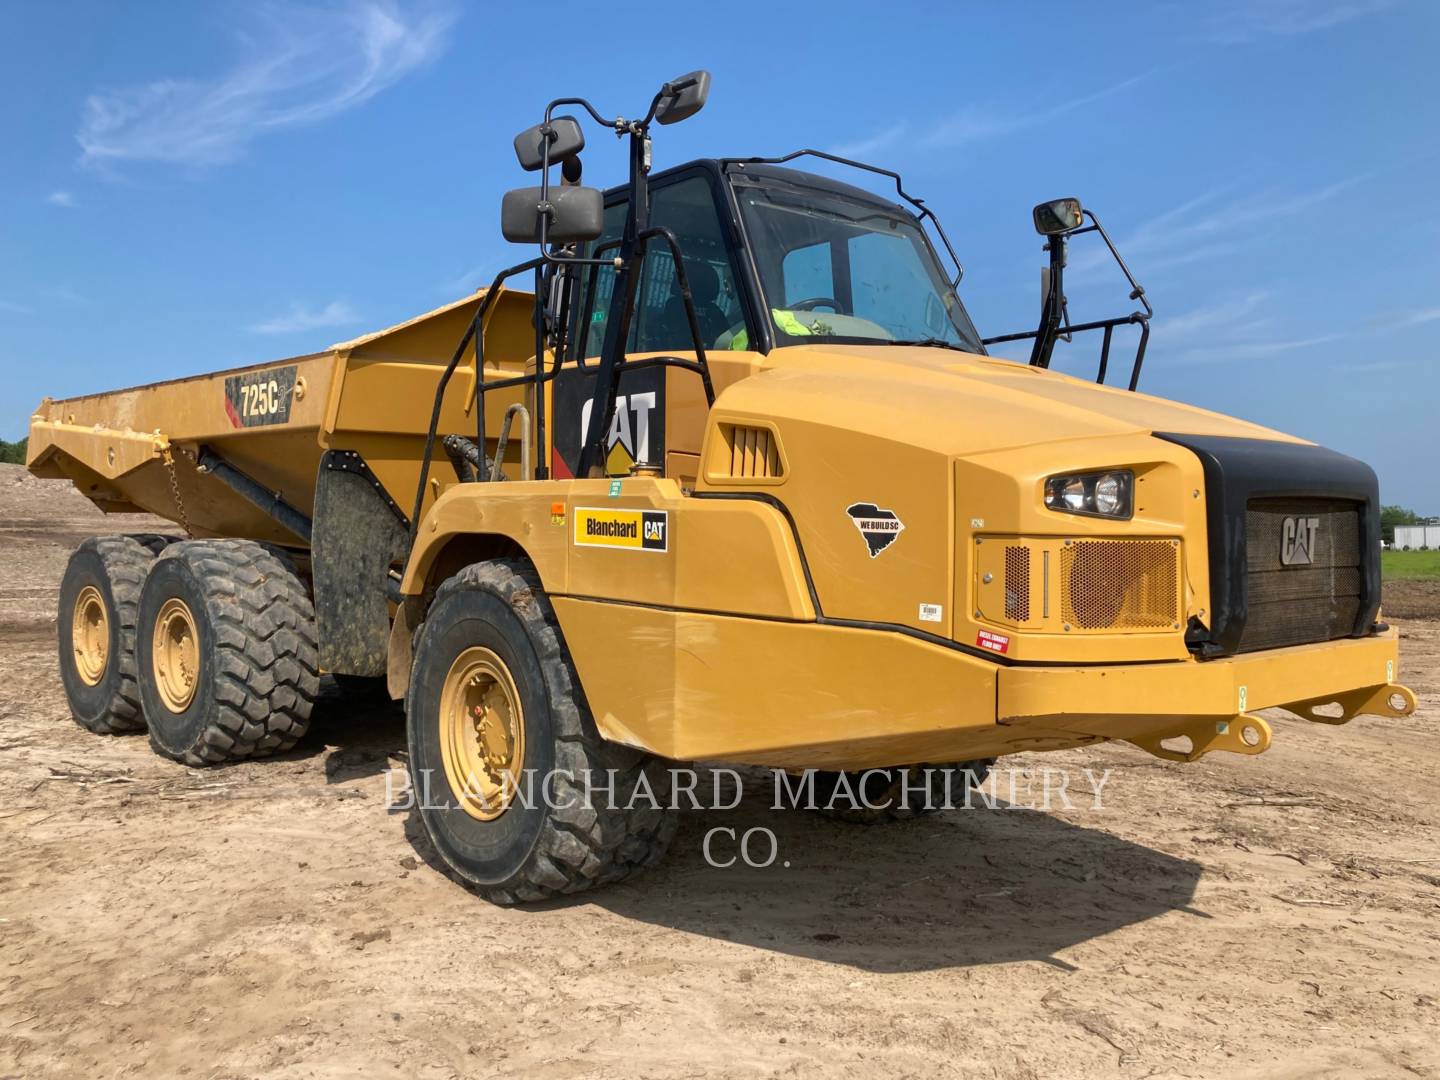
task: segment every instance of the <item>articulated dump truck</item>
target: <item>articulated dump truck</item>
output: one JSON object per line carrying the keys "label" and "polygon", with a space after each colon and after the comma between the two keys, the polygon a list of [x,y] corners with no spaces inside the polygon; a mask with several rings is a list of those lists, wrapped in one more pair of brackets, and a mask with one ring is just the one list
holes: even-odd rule
{"label": "articulated dump truck", "polygon": [[[41,404],[31,423],[28,467],[39,476],[68,478],[103,511],[158,513],[185,534],[93,537],[73,554],[60,590],[59,666],[75,720],[94,732],[147,731],[157,752],[195,767],[284,752],[304,735],[321,676],[404,702],[415,805],[440,857],[461,881],[500,904],[539,899],[618,880],[660,859],[675,829],[675,762],[700,761],[778,768],[811,783],[820,810],[869,821],[903,818],[960,799],[1000,755],[1123,740],[1169,760],[1265,751],[1273,734],[1259,710],[1277,707],[1322,724],[1411,713],[1415,695],[1396,682],[1397,634],[1381,623],[1377,478],[1366,465],[1294,437],[1137,392],[1152,307],[1095,216],[1072,198],[1040,204],[1033,215],[1048,254],[1037,328],[983,340],[956,294],[961,270],[938,219],[892,172],[811,150],[776,159],[703,160],[651,173],[651,133],[699,111],[710,77],[702,71],[665,84],[642,118],[610,120],[585,100],[560,99],[514,145],[540,183],[504,197],[502,233],[538,251],[471,296],[389,330],[280,362]],[[1067,246],[1084,235],[1108,247],[1139,306],[1116,318],[1073,323],[1063,291]],[[628,181],[606,192],[581,184],[582,119],[617,135],[629,146]],[[1097,342],[1095,380],[1050,370],[1057,341]],[[1114,340],[1136,344],[1127,386],[1107,386]],[[1030,363],[992,357],[986,345],[1024,341]],[[828,178],[846,168],[893,197]],[[822,162],[826,177],[792,167],[802,156]]]}

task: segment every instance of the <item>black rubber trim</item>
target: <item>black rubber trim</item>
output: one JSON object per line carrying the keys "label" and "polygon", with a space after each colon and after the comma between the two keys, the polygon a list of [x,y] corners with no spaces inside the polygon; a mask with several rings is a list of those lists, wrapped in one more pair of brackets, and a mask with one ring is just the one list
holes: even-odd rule
{"label": "black rubber trim", "polygon": [[1317,497],[1361,503],[1362,602],[1350,637],[1370,636],[1381,599],[1379,490],[1376,474],[1367,464],[1320,446],[1258,439],[1153,432],[1155,437],[1190,450],[1201,462],[1205,478],[1209,566],[1211,583],[1209,636],[1197,632],[1186,635],[1203,657],[1235,655],[1242,638],[1248,613],[1247,590],[1246,512],[1250,499],[1273,497]]}
{"label": "black rubber trim", "polygon": [[1123,666],[1132,667],[1165,664],[1183,664],[1191,661],[1179,659],[1139,660],[1094,663],[1056,660],[1028,660],[1002,659],[955,641],[897,624],[824,617],[812,620],[785,618],[610,598],[573,593],[548,592],[549,596],[591,603],[676,613],[693,614],[748,621],[760,621],[800,626],[817,625],[853,628],[876,632],[888,632],[914,638],[1006,667],[1077,668]]}

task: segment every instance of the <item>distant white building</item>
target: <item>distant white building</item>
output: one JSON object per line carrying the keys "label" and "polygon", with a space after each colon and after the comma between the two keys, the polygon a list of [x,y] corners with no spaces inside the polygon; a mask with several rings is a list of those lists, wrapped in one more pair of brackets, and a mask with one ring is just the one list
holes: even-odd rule
{"label": "distant white building", "polygon": [[1395,530],[1395,538],[1394,547],[1400,550],[1425,548],[1434,549],[1440,548],[1440,525],[1396,525]]}

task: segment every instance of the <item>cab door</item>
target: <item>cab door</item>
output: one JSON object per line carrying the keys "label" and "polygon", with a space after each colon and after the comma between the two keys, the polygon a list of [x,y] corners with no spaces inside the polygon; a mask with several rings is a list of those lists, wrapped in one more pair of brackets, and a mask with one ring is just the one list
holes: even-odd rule
{"label": "cab door", "polygon": [[[750,340],[730,236],[716,204],[720,188],[711,170],[696,167],[652,182],[650,224],[670,229],[679,242],[706,352],[726,352],[732,342]],[[650,465],[680,479],[694,478],[708,406],[698,374],[661,365],[621,372],[614,414],[606,433],[604,466],[607,476],[627,476],[636,464]],[[567,362],[554,384],[552,474],[560,478],[574,476],[588,424],[599,354],[608,322],[615,277],[612,266],[583,268],[572,303]],[[651,356],[672,356],[694,360],[695,350],[668,245],[651,240],[642,268],[626,352],[627,360]],[[623,198],[606,207],[604,233],[588,250],[601,256],[614,253],[627,209]]]}

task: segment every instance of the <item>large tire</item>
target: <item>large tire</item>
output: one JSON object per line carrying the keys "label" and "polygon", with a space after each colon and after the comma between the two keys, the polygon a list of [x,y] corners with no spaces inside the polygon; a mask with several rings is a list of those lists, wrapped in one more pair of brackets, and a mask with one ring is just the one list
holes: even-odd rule
{"label": "large tire", "polygon": [[[918,765],[912,767],[849,773],[817,772],[815,778],[816,811],[824,816],[854,824],[874,824],[915,819],[944,809],[948,798],[950,805],[963,805],[968,787],[977,789],[984,783],[995,760],[991,758],[944,765]],[[864,799],[871,805],[863,805],[860,799],[862,782]],[[857,805],[852,805],[851,792],[856,796]]]}
{"label": "large tire", "polygon": [[86,539],[70,558],[61,582],[57,623],[60,673],[73,719],[85,729],[103,735],[145,730],[137,681],[136,630],[139,598],[148,568],[170,538],[147,534],[130,536],[103,536]]}
{"label": "large tire", "polygon": [[[661,860],[675,832],[676,814],[670,807],[670,773],[647,754],[606,742],[597,733],[550,604],[532,568],[522,560],[497,560],[467,566],[440,586],[419,633],[406,709],[410,769],[421,820],[437,852],[457,880],[490,901],[503,904],[541,900],[618,881]],[[505,799],[503,785],[494,799],[466,797],[465,787],[484,795],[473,768],[458,787],[447,770],[470,743],[486,749],[485,719],[475,721],[476,735],[464,728],[472,711],[478,716],[512,718],[499,745],[512,755],[507,766],[481,765],[491,777],[511,773],[522,792],[529,781],[533,797]],[[480,687],[487,703],[482,709],[451,686]],[[472,682],[466,662],[489,666]],[[553,784],[551,799],[542,798],[547,776]]]}
{"label": "large tire", "polygon": [[264,756],[289,749],[305,734],[319,685],[314,609],[302,582],[285,556],[260,544],[241,540],[206,540],[174,543],[154,562],[140,596],[137,656],[141,697],[153,747],[159,754],[196,767]]}

